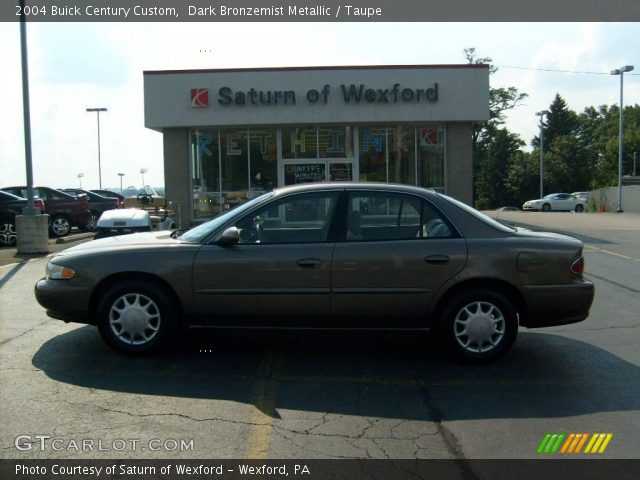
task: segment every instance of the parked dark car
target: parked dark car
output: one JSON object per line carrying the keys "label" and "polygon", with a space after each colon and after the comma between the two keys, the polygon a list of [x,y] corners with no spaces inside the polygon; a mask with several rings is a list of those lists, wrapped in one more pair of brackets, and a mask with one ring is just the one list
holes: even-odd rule
{"label": "parked dark car", "polygon": [[[88,209],[88,200],[85,198],[77,198],[55,189],[47,187],[34,187],[34,198],[40,199],[44,201],[45,211],[50,217],[50,223],[49,230],[51,235],[55,237],[64,237],[70,232],[72,227],[75,226],[82,229],[86,229],[91,217],[91,213]],[[27,197],[27,187],[24,186],[2,188],[5,191],[23,197]]]}
{"label": "parked dark car", "polygon": [[[27,205],[27,199],[19,197],[10,193],[0,190],[0,246],[15,246],[17,239],[15,217],[17,215],[22,215],[22,211]],[[39,198],[34,201],[34,206],[41,214],[44,210],[44,203]]]}
{"label": "parked dark car", "polygon": [[60,190],[70,195],[77,197],[85,196],[88,201],[88,206],[91,213],[90,219],[86,226],[82,229],[93,232],[96,231],[98,219],[106,211],[121,208],[121,204],[118,198],[109,198],[87,190],[71,188],[65,188]]}
{"label": "parked dark car", "polygon": [[90,191],[107,198],[115,198],[119,200],[119,208],[123,208],[123,204],[125,197],[125,196],[120,193],[114,192],[109,190],[99,189],[92,189]]}
{"label": "parked dark car", "polygon": [[367,329],[433,331],[455,352],[467,360],[486,361],[501,357],[514,343],[519,325],[530,328],[562,325],[586,319],[594,296],[594,285],[583,277],[582,242],[569,236],[510,228],[449,197],[419,187],[366,183],[317,183],[283,188],[269,192],[186,232],[154,232],[99,239],[57,253],[47,264],[46,277],[36,283],[35,296],[52,318],[97,325],[104,340],[118,351],[135,354],[150,352],[174,340],[177,327],[212,328]]}

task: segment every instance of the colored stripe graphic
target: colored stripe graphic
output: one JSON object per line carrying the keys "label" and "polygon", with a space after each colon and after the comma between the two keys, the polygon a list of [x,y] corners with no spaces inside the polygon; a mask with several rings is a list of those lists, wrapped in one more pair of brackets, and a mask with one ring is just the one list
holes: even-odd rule
{"label": "colored stripe graphic", "polygon": [[[596,433],[592,434],[586,433],[547,433],[543,438],[537,449],[537,454],[553,454],[557,453],[564,454],[571,454],[588,453],[586,454],[604,453],[608,445],[613,437],[613,433]],[[586,448],[583,449],[586,443]]]}

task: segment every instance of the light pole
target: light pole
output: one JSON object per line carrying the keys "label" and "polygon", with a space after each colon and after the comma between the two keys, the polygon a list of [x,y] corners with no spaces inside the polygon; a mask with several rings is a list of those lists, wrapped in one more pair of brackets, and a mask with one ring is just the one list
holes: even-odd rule
{"label": "light pole", "polygon": [[544,173],[543,164],[543,125],[544,115],[550,114],[548,110],[544,110],[535,113],[535,115],[540,117],[540,168],[539,191],[539,198],[543,198],[543,171]]}
{"label": "light pole", "polygon": [[148,169],[144,168],[142,168],[140,169],[140,173],[142,176],[142,184],[143,188],[145,186],[144,175],[144,174],[148,172]]}
{"label": "light pole", "polygon": [[86,112],[97,112],[97,127],[98,149],[98,154],[99,176],[99,188],[102,189],[101,176],[101,169],[100,134],[100,112],[106,112],[108,108],[100,107],[96,107],[92,108],[86,108]]}
{"label": "light pole", "polygon": [[81,190],[82,186],[82,178],[84,175],[84,173],[79,173],[78,172],[77,177],[79,180],[79,187]]}
{"label": "light pole", "polygon": [[623,132],[623,77],[625,72],[629,72],[634,70],[634,65],[627,65],[611,71],[611,75],[620,75],[620,104],[619,111],[620,109],[619,124],[619,154],[618,177],[618,205],[616,211],[618,213],[623,213],[622,202],[622,171],[624,130]]}
{"label": "light pole", "polygon": [[120,186],[121,194],[123,191],[123,177],[126,175],[123,173],[118,173],[118,175],[120,178]]}

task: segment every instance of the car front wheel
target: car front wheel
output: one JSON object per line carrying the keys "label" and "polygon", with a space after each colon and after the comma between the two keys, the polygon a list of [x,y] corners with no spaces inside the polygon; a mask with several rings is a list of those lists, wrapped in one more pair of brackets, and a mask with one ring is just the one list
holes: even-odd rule
{"label": "car front wheel", "polygon": [[584,209],[583,205],[579,204],[575,206],[575,211],[576,213],[580,213],[584,211]]}
{"label": "car front wheel", "polygon": [[542,205],[542,211],[547,212],[548,212],[552,209],[551,208],[550,204],[546,203]]}
{"label": "car front wheel", "polygon": [[460,294],[453,298],[442,315],[444,340],[458,357],[468,361],[485,362],[494,360],[505,354],[511,347],[516,339],[518,327],[517,312],[511,303],[501,294],[490,290],[480,289],[474,289]]}
{"label": "car front wheel", "polygon": [[176,312],[164,291],[152,284],[140,281],[130,281],[117,284],[108,289],[102,297],[97,310],[97,322],[100,334],[105,342],[114,349],[123,353],[137,355],[152,353],[164,345],[174,332],[177,320]]}

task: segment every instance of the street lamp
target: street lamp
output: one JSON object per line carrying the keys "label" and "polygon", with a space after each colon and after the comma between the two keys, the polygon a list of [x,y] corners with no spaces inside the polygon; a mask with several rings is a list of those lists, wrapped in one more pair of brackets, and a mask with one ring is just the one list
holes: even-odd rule
{"label": "street lamp", "polygon": [[618,205],[616,211],[618,213],[623,213],[622,202],[622,172],[623,150],[623,139],[624,141],[623,132],[623,73],[634,70],[634,65],[627,65],[611,71],[611,75],[620,75],[620,104],[619,111],[620,109],[619,124],[619,154],[618,177]]}
{"label": "street lamp", "polygon": [[144,168],[142,168],[140,169],[140,173],[142,176],[142,184],[143,188],[145,186],[144,175],[144,174],[148,172],[148,169]]}
{"label": "street lamp", "polygon": [[86,112],[97,112],[97,127],[98,149],[98,153],[99,175],[99,188],[102,189],[101,176],[101,169],[100,146],[100,112],[106,112],[108,108],[100,107],[96,107],[92,108],[86,108]]}
{"label": "street lamp", "polygon": [[121,194],[123,191],[123,177],[126,175],[123,173],[118,173],[118,176],[120,176],[120,186]]}
{"label": "street lamp", "polygon": [[536,112],[535,115],[540,117],[540,165],[539,194],[539,198],[543,198],[543,125],[544,115],[548,115],[550,112],[546,110]]}
{"label": "street lamp", "polygon": [[77,177],[79,180],[79,187],[81,190],[82,186],[82,178],[84,175],[84,173],[79,173],[78,172]]}

